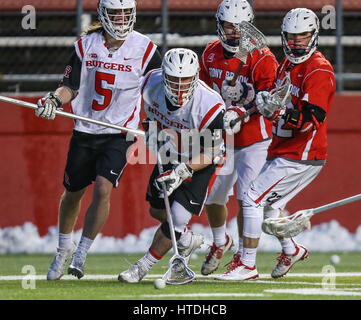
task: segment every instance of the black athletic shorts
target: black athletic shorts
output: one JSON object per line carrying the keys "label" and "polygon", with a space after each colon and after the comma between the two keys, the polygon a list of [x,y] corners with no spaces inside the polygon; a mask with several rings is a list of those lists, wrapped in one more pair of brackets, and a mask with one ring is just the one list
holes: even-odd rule
{"label": "black athletic shorts", "polygon": [[97,135],[85,133],[73,130],[73,135],[71,139],[64,176],[63,184],[68,191],[73,192],[79,191],[92,183],[98,175],[107,178],[116,188],[127,162],[127,151],[134,141],[126,141],[126,134],[99,134]]}
{"label": "black athletic shorts", "polygon": [[[216,166],[211,165],[203,169],[194,173],[190,181],[184,181],[169,197],[170,206],[175,200],[191,213],[195,215],[200,215],[207,195],[209,182],[212,176],[215,172]],[[160,197],[161,192],[155,187],[154,182],[157,177],[158,177],[159,173],[157,165],[153,169],[149,182],[146,195],[146,200],[150,203],[151,207],[158,209],[165,209],[164,199]],[[162,166],[164,171],[171,169],[174,165],[171,164]]]}

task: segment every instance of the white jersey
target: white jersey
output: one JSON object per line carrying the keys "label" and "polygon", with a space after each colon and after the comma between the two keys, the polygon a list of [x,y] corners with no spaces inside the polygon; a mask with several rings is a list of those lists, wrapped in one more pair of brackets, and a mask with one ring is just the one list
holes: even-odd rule
{"label": "white jersey", "polygon": [[[167,106],[161,69],[154,69],[147,74],[141,87],[142,97],[142,104],[148,118],[152,121],[157,121],[158,125],[161,129],[169,129],[177,134],[176,138],[178,143],[181,141],[179,138],[183,140],[185,131],[200,132],[204,129],[210,128],[210,124],[221,114],[225,111],[225,106],[222,97],[215,91],[206,85],[203,81],[199,80],[198,84],[194,91],[193,97],[189,100],[187,104],[172,111]],[[182,151],[178,146],[178,154],[187,155],[183,153],[184,149],[184,143]],[[191,153],[192,146],[187,150]],[[188,143],[189,146],[189,138]]]}
{"label": "white jersey", "polygon": [[[156,45],[153,44],[149,38],[135,31],[133,31],[126,39],[120,48],[113,52],[108,51],[103,42],[103,38],[102,34],[97,32],[84,36],[75,43],[75,48],[77,55],[82,63],[81,69],[80,84],[77,96],[71,103],[72,112],[77,115],[129,128],[137,128],[139,123],[140,101],[140,86],[144,72],[156,49]],[[76,120],[75,126],[75,130],[92,134],[99,134],[120,133],[119,130],[113,129],[83,121]]]}

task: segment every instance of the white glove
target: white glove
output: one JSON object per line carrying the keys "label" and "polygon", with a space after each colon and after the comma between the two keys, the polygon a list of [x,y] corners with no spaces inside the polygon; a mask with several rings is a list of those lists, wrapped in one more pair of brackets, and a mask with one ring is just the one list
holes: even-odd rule
{"label": "white glove", "polygon": [[61,110],[62,102],[59,97],[49,92],[48,94],[43,97],[43,98],[39,99],[37,103],[38,107],[35,111],[35,115],[49,120],[54,120],[56,115],[56,110]]}
{"label": "white glove", "polygon": [[243,117],[247,110],[243,107],[232,107],[227,110],[223,118],[223,127],[226,132],[228,135],[232,135],[238,133],[241,129],[242,124],[248,122],[250,118],[251,117],[247,116],[242,119],[235,124],[231,123],[242,117]]}
{"label": "white glove", "polygon": [[[165,183],[167,192],[167,195],[170,196],[173,192],[176,189],[182,184],[185,179],[191,178],[193,174],[193,170],[188,166],[184,163],[181,163],[171,170],[168,170],[162,174],[157,177],[155,185],[159,191],[163,191],[162,187],[162,183]],[[162,193],[160,197],[163,198],[164,194]]]}
{"label": "white glove", "polygon": [[223,81],[222,86],[221,93],[224,99],[229,99],[240,104],[246,105],[250,103],[254,99],[255,95],[255,91],[252,85],[253,84],[242,82],[237,82],[236,81],[235,86],[230,86],[228,81],[224,80],[226,81]]}
{"label": "white glove", "polygon": [[269,120],[273,121],[281,117],[285,114],[286,108],[285,106],[281,106],[272,102],[271,98],[270,97],[270,93],[266,91],[261,91],[256,95],[256,99],[255,101],[256,107],[259,112],[260,113]]}

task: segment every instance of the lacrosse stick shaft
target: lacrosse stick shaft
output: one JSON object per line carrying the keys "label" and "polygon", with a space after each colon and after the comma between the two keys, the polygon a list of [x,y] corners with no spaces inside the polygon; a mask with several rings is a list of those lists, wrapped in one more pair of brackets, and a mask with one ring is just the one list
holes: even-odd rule
{"label": "lacrosse stick shaft", "polygon": [[[171,215],[171,211],[170,206],[169,199],[167,194],[166,185],[163,181],[161,184],[162,186],[164,197],[164,201],[166,209],[167,219],[169,226],[172,243],[174,254],[174,255],[178,255],[178,249],[177,247],[175,234],[172,216]],[[163,170],[159,151],[157,153],[157,162],[159,174],[163,174]]]}
{"label": "lacrosse stick shaft", "polygon": [[334,202],[318,207],[313,209],[313,214],[317,214],[317,213],[321,212],[337,207],[350,203],[360,200],[361,200],[361,194],[360,194],[350,197]]}
{"label": "lacrosse stick shaft", "polygon": [[256,106],[254,106],[249,109],[243,114],[236,119],[231,121],[230,124],[231,128],[232,128],[239,122],[248,116],[249,116],[257,111],[257,110]]}
{"label": "lacrosse stick shaft", "polygon": [[[95,124],[103,126],[122,131],[124,131],[138,135],[140,135],[144,136],[145,134],[143,131],[135,129],[128,128],[112,124],[80,116],[70,113],[59,110],[56,110],[56,114],[67,118],[84,121]],[[3,96],[0,95],[0,101],[6,102],[12,104],[32,109],[36,109],[39,107],[35,104],[24,101],[16,99]]]}
{"label": "lacrosse stick shaft", "polygon": [[234,87],[236,83],[236,81],[240,73],[243,66],[243,62],[241,60],[235,72],[233,77],[229,83],[230,86]]}

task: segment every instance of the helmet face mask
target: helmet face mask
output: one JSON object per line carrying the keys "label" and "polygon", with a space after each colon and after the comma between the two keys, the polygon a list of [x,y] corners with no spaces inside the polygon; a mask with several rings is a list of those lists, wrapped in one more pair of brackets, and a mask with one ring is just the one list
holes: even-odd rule
{"label": "helmet face mask", "polygon": [[313,11],[305,8],[296,8],[298,9],[293,9],[287,13],[283,21],[281,34],[283,51],[290,62],[294,64],[298,64],[305,61],[313,54],[316,49],[318,44],[319,26],[319,22],[318,18]]}
{"label": "helmet face mask", "polygon": [[192,50],[180,48],[168,50],[163,58],[162,67],[163,83],[166,96],[173,106],[180,107],[187,104],[192,99],[195,89],[198,84],[199,74],[199,67],[198,56]]}
{"label": "helmet face mask", "polygon": [[241,21],[246,21],[252,23],[254,19],[254,14],[253,10],[248,1],[244,0],[223,0],[219,6],[216,13],[217,29],[218,36],[221,42],[224,49],[231,53],[236,53],[239,49],[239,44],[240,42],[239,37],[230,36],[225,32],[224,23],[227,22],[233,25],[234,32],[235,31],[239,30]]}
{"label": "helmet face mask", "polygon": [[136,19],[136,0],[100,0],[98,7],[98,17],[101,22],[103,27],[108,34],[112,37],[117,40],[125,40],[126,38],[133,30]]}

